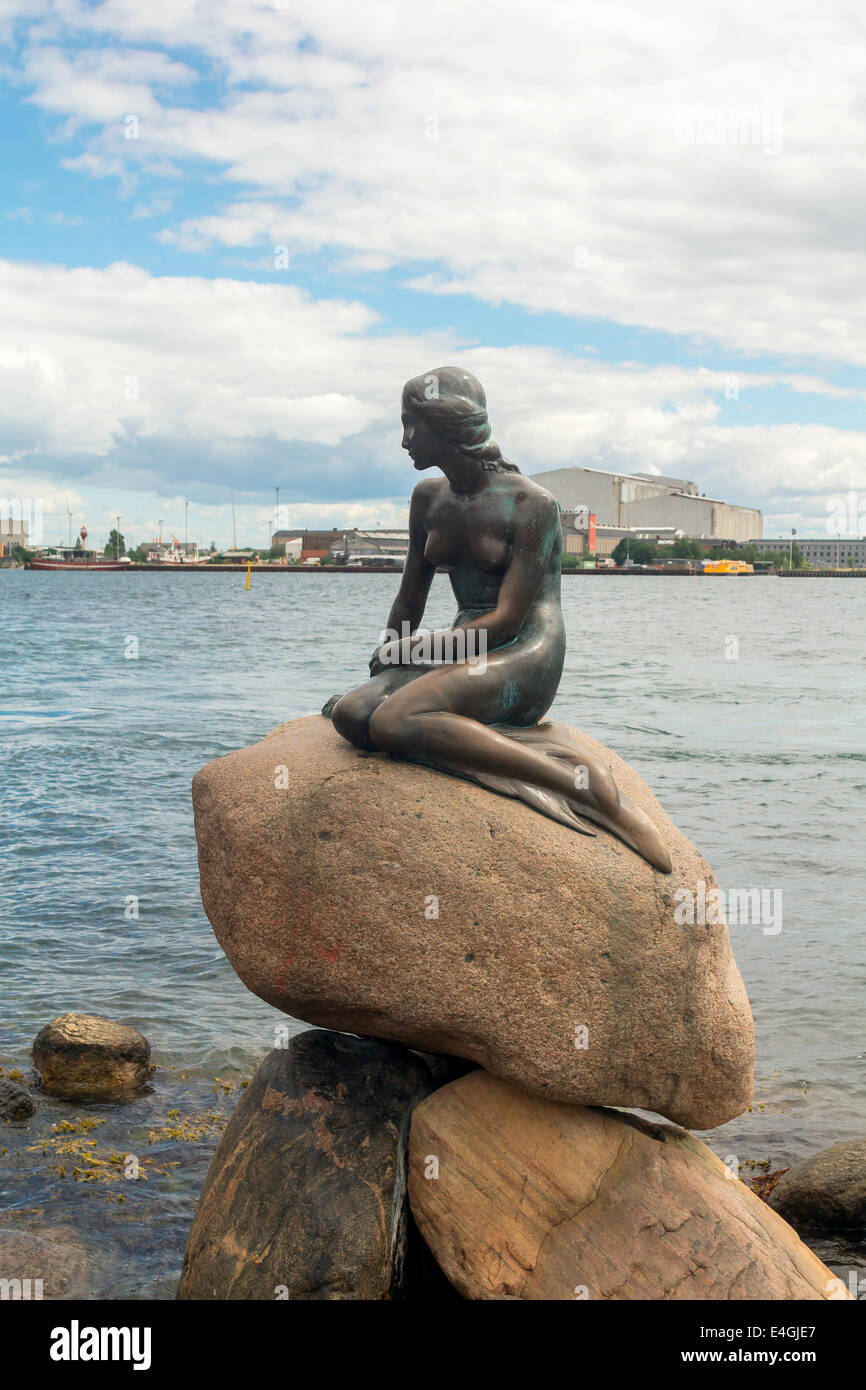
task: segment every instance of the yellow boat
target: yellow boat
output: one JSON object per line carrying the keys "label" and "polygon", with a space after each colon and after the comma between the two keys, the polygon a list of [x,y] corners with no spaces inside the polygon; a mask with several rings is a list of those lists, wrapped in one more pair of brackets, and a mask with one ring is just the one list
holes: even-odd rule
{"label": "yellow boat", "polygon": [[703,573],[708,574],[754,574],[754,566],[750,563],[738,560],[720,559],[704,561]]}

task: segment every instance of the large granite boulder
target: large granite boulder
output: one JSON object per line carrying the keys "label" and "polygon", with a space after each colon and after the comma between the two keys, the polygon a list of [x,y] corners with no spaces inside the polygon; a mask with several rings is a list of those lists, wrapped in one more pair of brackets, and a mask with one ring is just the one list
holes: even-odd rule
{"label": "large granite boulder", "polygon": [[412,1108],[432,1090],[431,1072],[421,1059],[394,1045],[315,1029],[294,1037],[287,1048],[272,1051],[260,1066],[232,1116],[214,1155],[187,1243],[178,1297],[187,1300],[387,1300],[404,1297],[409,1285],[430,1292],[438,1281],[450,1292],[410,1221],[406,1186],[408,1133]]}
{"label": "large granite boulder", "polygon": [[132,1095],[148,1082],[150,1075],[150,1044],[136,1028],[102,1016],[68,1013],[58,1017],[41,1029],[33,1044],[33,1060],[44,1091],[66,1099],[121,1099]]}
{"label": "large granite boulder", "polygon": [[794,1167],[779,1180],[769,1199],[770,1205],[798,1229],[827,1232],[866,1231],[866,1139],[841,1142],[819,1152]]}
{"label": "large granite boulder", "polygon": [[696,1128],[712,1128],[745,1110],[752,1094],[753,1028],[749,1007],[723,919],[689,925],[681,908],[683,891],[698,899],[716,886],[708,866],[628,764],[582,732],[576,737],[608,764],[621,788],[659,826],[672,857],[673,874],[662,874],[608,832],[587,838],[509,798],[411,763],[360,753],[340,738],[328,719],[313,716],[287,723],[257,744],[207,764],[195,777],[193,789],[203,903],[219,941],[241,978],[255,994],[296,1018],[320,1025],[395,1040],[413,1048],[465,1057],[532,1092],[561,1101],[641,1107]]}
{"label": "large granite boulder", "polygon": [[409,1199],[419,1228],[445,1274],[465,1299],[543,1300],[813,1300],[846,1297],[843,1286],[785,1222],[739,1181],[705,1145],[685,1131],[609,1110],[567,1106],[534,1097],[480,1070],[439,1089],[415,1109],[410,1130]]}

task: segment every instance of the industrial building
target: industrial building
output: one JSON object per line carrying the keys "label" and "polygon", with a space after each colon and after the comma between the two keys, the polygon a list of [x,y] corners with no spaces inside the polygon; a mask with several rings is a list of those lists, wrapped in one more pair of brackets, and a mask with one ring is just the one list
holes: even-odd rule
{"label": "industrial building", "polygon": [[0,516],[0,560],[11,561],[12,553],[17,546],[27,548],[29,536],[28,522],[21,520],[17,520],[12,516]]}
{"label": "industrial building", "polygon": [[[335,528],[328,530],[311,530],[302,528],[293,530],[281,529],[272,534],[271,545],[273,549],[281,549],[290,544],[289,557],[304,560],[316,558],[321,559],[330,558],[333,551],[341,549],[344,543],[346,532]],[[300,550],[296,545],[300,541]]]}
{"label": "industrial building", "polygon": [[334,528],[329,531],[301,530],[279,530],[273,534],[271,542],[273,548],[285,548],[288,558],[301,560],[328,559],[340,564],[361,557],[375,557],[404,561],[408,552],[409,536],[408,529],[342,529]]}
{"label": "industrial building", "polygon": [[677,527],[635,527],[631,528],[604,526],[595,523],[595,519],[591,516],[588,522],[581,519],[580,514],[562,513],[563,553],[574,555],[593,554],[600,558],[609,557],[622,539],[645,541],[657,546],[673,545],[683,534]]}
{"label": "industrial building", "polygon": [[356,529],[346,533],[343,557],[348,561],[360,558],[385,558],[403,562],[407,558],[409,543],[409,531],[400,529],[383,529],[361,530]]}
{"label": "industrial building", "polygon": [[[699,540],[708,548],[745,544],[763,535],[763,517],[760,511],[701,496],[695,482],[657,474],[617,474],[575,466],[532,475],[532,479],[551,493],[560,505],[564,555],[579,556],[588,553],[608,557],[622,538],[648,541],[659,546],[672,545],[680,537]],[[285,550],[288,558],[298,561],[331,560],[334,564],[376,557],[404,561],[408,550],[409,530],[333,528],[329,531],[279,529],[272,535],[272,547]]]}
{"label": "industrial building", "polygon": [[565,513],[581,512],[594,514],[599,528],[617,528],[654,534],[670,530],[692,539],[723,539],[727,541],[744,543],[763,535],[763,517],[759,510],[735,505],[700,495],[695,482],[647,473],[619,474],[575,466],[534,474],[531,479],[552,493]]}
{"label": "industrial building", "polygon": [[[821,538],[813,539],[794,536],[793,541],[801,553],[804,563],[819,568],[866,567],[866,538],[848,539],[826,535]],[[787,536],[752,540],[760,555],[773,552],[788,553],[793,538],[789,532]]]}

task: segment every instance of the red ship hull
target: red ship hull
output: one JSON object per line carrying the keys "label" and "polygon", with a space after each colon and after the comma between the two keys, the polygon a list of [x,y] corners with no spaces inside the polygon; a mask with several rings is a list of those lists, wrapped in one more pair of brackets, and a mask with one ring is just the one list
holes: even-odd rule
{"label": "red ship hull", "polygon": [[35,570],[123,570],[131,568],[129,562],[108,560],[82,561],[78,560],[30,560],[26,567]]}

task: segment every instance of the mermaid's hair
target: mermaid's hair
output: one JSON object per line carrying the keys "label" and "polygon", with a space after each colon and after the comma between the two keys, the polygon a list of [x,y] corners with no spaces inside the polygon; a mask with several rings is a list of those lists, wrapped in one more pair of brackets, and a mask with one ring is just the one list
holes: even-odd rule
{"label": "mermaid's hair", "polygon": [[463,369],[445,366],[412,379],[403,387],[402,400],[403,409],[423,420],[432,432],[446,444],[476,461],[486,470],[519,473],[519,468],[504,458],[497,444],[492,439],[484,389],[476,377]]}

